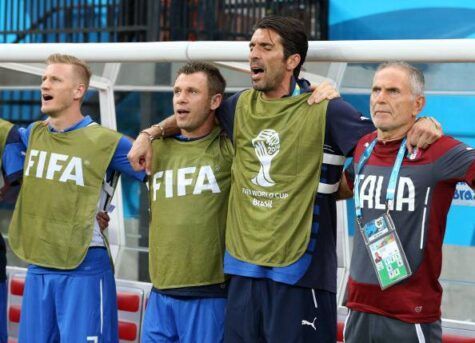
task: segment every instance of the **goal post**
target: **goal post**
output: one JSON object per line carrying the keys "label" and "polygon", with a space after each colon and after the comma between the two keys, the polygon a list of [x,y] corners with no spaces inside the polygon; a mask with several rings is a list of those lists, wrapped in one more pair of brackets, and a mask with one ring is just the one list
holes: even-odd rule
{"label": "goal post", "polygon": [[[16,85],[14,80],[8,79],[8,85],[2,85],[2,69],[32,75],[41,75],[44,67],[43,62],[51,53],[63,53],[73,55],[100,66],[91,81],[91,87],[98,91],[101,124],[117,130],[117,118],[114,97],[117,91],[160,92],[169,92],[172,88],[172,80],[168,83],[136,84],[119,82],[119,75],[132,64],[143,66],[158,63],[181,63],[194,60],[200,60],[213,62],[225,71],[231,91],[249,87],[249,78],[245,74],[250,72],[247,62],[249,47],[246,41],[194,42],[181,42],[113,43],[74,43],[0,44],[0,89],[39,89],[40,78],[36,84],[33,79]],[[338,88],[343,87],[343,79],[349,65],[357,63],[377,63],[389,60],[401,60],[420,63],[466,63],[475,62],[475,40],[459,39],[449,40],[391,40],[369,41],[310,41],[306,64],[310,66],[303,71],[305,78],[317,83],[324,79],[332,80]],[[350,257],[347,211],[346,202],[337,202],[338,226],[338,305],[343,304],[348,276]],[[122,191],[119,183],[114,200],[115,210],[111,215],[109,236],[114,260],[119,254],[119,249],[125,245],[126,227],[124,221]],[[475,333],[475,314],[465,322],[449,320],[445,321],[446,327],[456,330],[463,328]],[[368,94],[369,88],[355,89],[355,94]],[[468,91],[475,93],[475,85],[473,90]],[[475,293],[472,297],[475,302]]]}

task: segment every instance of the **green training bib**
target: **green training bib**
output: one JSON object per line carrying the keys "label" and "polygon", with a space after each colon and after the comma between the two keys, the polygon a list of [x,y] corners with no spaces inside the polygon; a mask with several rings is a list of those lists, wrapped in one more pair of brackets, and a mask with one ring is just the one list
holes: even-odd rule
{"label": "green training bib", "polygon": [[216,284],[224,281],[223,264],[226,217],[231,176],[231,166],[233,154],[232,145],[228,138],[222,135],[219,128],[215,128],[208,136],[198,140],[184,142],[173,138],[153,141],[152,175],[149,181],[151,215],[149,245],[150,277],[155,288],[162,289]]}
{"label": "green training bib", "polygon": [[120,139],[120,134],[96,124],[72,131],[61,133],[50,132],[46,125],[39,122],[34,125],[31,131],[25,161],[22,187],[16,204],[9,230],[9,239],[11,247],[15,254],[27,262],[40,266],[61,269],[73,269],[81,263],[91,242],[96,211],[104,175]]}
{"label": "green training bib", "polygon": [[307,248],[310,237],[314,200],[318,186],[322,161],[327,101],[320,104],[311,106],[307,105],[308,94],[274,100],[264,100],[261,92],[249,90],[242,93],[237,103],[234,128],[234,141],[236,154],[232,168],[233,183],[231,188],[226,239],[226,247],[230,254],[241,260],[263,266],[287,266],[300,258]]}

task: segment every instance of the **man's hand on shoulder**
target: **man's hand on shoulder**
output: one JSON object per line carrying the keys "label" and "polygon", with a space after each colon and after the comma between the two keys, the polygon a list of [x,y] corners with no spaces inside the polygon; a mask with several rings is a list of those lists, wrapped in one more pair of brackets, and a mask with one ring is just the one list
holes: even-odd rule
{"label": "man's hand on shoulder", "polygon": [[307,101],[309,105],[321,103],[324,100],[330,100],[341,96],[338,91],[334,85],[328,81],[324,81],[319,84],[311,84],[312,95],[308,99]]}
{"label": "man's hand on shoulder", "polygon": [[414,146],[421,149],[426,149],[443,135],[442,127],[438,121],[431,117],[422,117],[418,119],[408,132],[406,146],[409,152],[412,154]]}

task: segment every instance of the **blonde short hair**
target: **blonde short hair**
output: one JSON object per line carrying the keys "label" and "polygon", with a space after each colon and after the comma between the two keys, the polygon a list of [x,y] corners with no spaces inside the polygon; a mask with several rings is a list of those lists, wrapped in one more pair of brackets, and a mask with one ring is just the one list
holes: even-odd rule
{"label": "blonde short hair", "polygon": [[55,64],[67,64],[75,66],[78,73],[82,82],[85,84],[86,90],[88,89],[92,73],[90,68],[86,62],[74,56],[64,54],[56,53],[49,56],[46,61],[46,65]]}

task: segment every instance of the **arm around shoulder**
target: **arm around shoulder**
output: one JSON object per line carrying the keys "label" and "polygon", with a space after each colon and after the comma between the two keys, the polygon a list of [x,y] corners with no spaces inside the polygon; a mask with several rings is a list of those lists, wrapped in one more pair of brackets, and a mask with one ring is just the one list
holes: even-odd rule
{"label": "arm around shoulder", "polygon": [[130,150],[127,155],[127,157],[133,169],[137,171],[141,171],[145,170],[148,174],[150,170],[152,154],[151,142],[153,139],[171,136],[179,133],[179,129],[178,129],[175,116],[171,115],[158,124],[154,125],[147,129],[141,131],[137,137]]}
{"label": "arm around shoulder", "polygon": [[350,156],[353,150],[360,139],[367,134],[374,131],[375,127],[370,119],[364,116],[351,105],[340,97],[336,99],[330,100],[327,109],[327,126],[331,141],[333,146],[337,146],[343,155]]}

